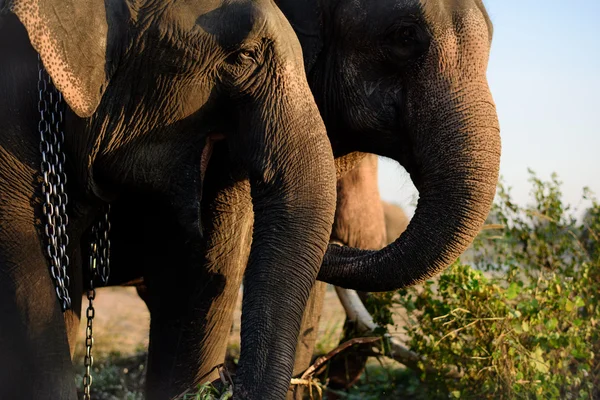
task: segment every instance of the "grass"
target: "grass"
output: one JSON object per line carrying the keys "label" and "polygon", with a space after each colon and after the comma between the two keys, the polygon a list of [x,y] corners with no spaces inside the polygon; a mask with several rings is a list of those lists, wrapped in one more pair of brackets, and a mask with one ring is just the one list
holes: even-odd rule
{"label": "grass", "polygon": [[375,360],[371,360],[367,366],[365,372],[357,383],[346,392],[335,392],[337,396],[343,399],[354,400],[395,400],[401,398],[407,400],[417,400],[426,399],[423,396],[419,397],[419,390],[420,384],[417,375],[412,371],[403,368],[399,368],[398,365],[381,365]]}
{"label": "grass", "polygon": [[[146,352],[140,352],[134,355],[123,355],[119,353],[101,354],[96,360],[93,369],[92,398],[99,400],[144,400],[145,368]],[[365,372],[357,384],[347,392],[334,392],[340,399],[357,400],[379,400],[403,398],[409,400],[419,400],[425,397],[418,397],[419,380],[415,373],[405,369],[395,362],[381,363],[375,359],[371,359]],[[195,392],[185,396],[185,400],[211,400],[220,395],[216,390],[209,385],[200,385]],[[78,392],[78,397],[82,396],[82,380],[84,368],[82,362],[75,363]],[[338,333],[334,340],[324,336],[320,342],[324,349],[331,349],[337,345],[337,339]],[[331,327],[331,331],[335,332],[335,328]],[[235,346],[231,352],[235,354]]]}
{"label": "grass", "polygon": [[[125,356],[118,353],[113,353],[102,355],[96,358],[92,370],[93,377],[91,389],[92,393],[92,398],[96,400],[140,400],[144,399],[143,392],[145,381],[145,372],[146,352],[141,352],[134,355]],[[83,363],[80,361],[75,363],[76,379],[78,390],[78,398],[83,396],[82,382],[84,369]]]}

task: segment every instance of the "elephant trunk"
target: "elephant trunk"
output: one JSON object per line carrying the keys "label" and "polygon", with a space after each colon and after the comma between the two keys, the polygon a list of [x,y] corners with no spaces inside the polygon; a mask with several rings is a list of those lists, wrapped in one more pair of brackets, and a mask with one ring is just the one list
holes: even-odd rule
{"label": "elephant trunk", "polygon": [[332,227],[335,209],[336,177],[332,150],[322,121],[299,62],[297,72],[289,68],[277,86],[269,86],[279,93],[264,93],[264,97],[251,102],[247,110],[249,118],[241,117],[242,121],[250,121],[250,127],[241,127],[243,131],[252,132],[253,139],[244,146],[252,151],[247,160],[254,215],[254,228],[251,249],[244,284],[241,333],[241,353],[235,384],[235,397],[241,399],[283,399],[289,387],[294,362],[295,348],[304,309],[326,250]]}
{"label": "elephant trunk", "polygon": [[478,233],[486,218],[494,198],[498,178],[501,148],[498,123],[494,104],[486,82],[461,84],[457,81],[446,80],[444,90],[435,93],[452,93],[447,97],[433,95],[423,87],[408,93],[407,115],[413,121],[420,121],[421,126],[415,127],[411,136],[413,154],[406,166],[420,194],[415,214],[405,232],[393,243],[380,251],[370,252],[344,247],[330,246],[317,279],[342,287],[372,292],[394,290],[420,283],[436,274],[453,262],[464,252]]}

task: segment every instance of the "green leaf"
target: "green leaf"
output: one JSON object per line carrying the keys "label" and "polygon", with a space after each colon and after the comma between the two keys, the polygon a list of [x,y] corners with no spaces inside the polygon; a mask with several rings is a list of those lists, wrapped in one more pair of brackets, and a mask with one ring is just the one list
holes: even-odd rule
{"label": "green leaf", "polygon": [[517,296],[520,292],[520,288],[518,284],[514,282],[512,282],[506,292],[506,298],[509,300],[511,300],[517,297]]}
{"label": "green leaf", "polygon": [[575,303],[574,303],[568,299],[567,298],[565,305],[565,310],[568,312],[572,312],[575,306]]}
{"label": "green leaf", "polygon": [[548,330],[555,330],[558,325],[558,319],[556,318],[551,318],[551,319],[547,321],[545,325]]}
{"label": "green leaf", "polygon": [[532,310],[535,310],[539,308],[539,303],[537,299],[533,298],[530,302],[530,306]]}
{"label": "green leaf", "polygon": [[523,372],[519,371],[518,373],[517,371],[516,378],[517,380],[521,380],[525,377],[524,376]]}
{"label": "green leaf", "polygon": [[459,399],[461,396],[461,392],[457,390],[456,391],[452,391],[451,393],[453,397]]}
{"label": "green leaf", "polygon": [[522,334],[523,332],[523,330],[521,324],[518,323],[518,321],[514,321],[516,322],[513,322],[512,327],[517,334]]}
{"label": "green leaf", "polygon": [[543,356],[543,352],[541,348],[537,347],[535,351],[530,355],[532,363],[532,366],[539,372],[544,374],[548,372],[549,370],[548,366],[545,364]]}

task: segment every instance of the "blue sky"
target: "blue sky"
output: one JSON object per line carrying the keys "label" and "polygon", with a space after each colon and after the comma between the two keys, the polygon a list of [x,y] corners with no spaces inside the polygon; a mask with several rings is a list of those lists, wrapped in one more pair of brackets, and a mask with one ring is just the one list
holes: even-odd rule
{"label": "blue sky", "polygon": [[[494,25],[494,35],[488,71],[488,78],[499,116],[503,149],[501,164],[501,174],[512,189],[514,200],[523,205],[530,203],[527,167],[531,168],[542,178],[547,179],[555,171],[563,182],[564,200],[575,207],[585,207],[580,201],[583,187],[588,185],[600,198],[600,0],[483,0]],[[416,191],[403,169],[393,162],[381,159],[379,179],[381,193],[384,200],[395,202],[412,210],[409,204],[416,199]]]}

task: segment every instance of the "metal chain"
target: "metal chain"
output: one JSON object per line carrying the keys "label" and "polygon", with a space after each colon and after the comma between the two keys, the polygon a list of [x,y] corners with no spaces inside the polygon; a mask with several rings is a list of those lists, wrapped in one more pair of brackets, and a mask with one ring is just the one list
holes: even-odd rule
{"label": "metal chain", "polygon": [[105,285],[108,281],[110,270],[109,264],[110,250],[110,242],[109,238],[110,224],[109,220],[110,208],[109,204],[102,220],[100,220],[97,225],[92,228],[92,239],[90,245],[90,256],[89,260],[90,278],[89,289],[87,293],[88,305],[86,312],[87,323],[86,332],[86,350],[84,358],[85,373],[83,377],[84,396],[84,400],[91,400],[91,392],[92,378],[91,371],[93,364],[92,348],[93,346],[93,321],[95,314],[95,310],[93,304],[96,294],[94,282],[95,277],[99,277]]}
{"label": "metal chain", "polygon": [[68,218],[66,211],[68,200],[65,188],[67,181],[64,165],[66,160],[63,150],[64,134],[62,130],[63,114],[64,105],[61,93],[55,88],[38,55],[38,89],[39,95],[38,110],[40,114],[40,120],[38,126],[40,137],[40,151],[42,156],[41,171],[43,178],[42,188],[43,200],[43,212],[46,218],[44,232],[48,242],[46,250],[50,263],[50,272],[55,284],[55,290],[63,312],[71,307],[71,299],[68,292],[69,278],[67,271],[69,264],[69,258],[66,251],[69,240],[67,233]]}
{"label": "metal chain", "polygon": [[109,234],[111,226],[110,223],[110,204],[108,204],[103,220],[100,220],[98,224],[97,235],[97,239],[100,255],[99,259],[100,265],[99,276],[103,285],[107,285],[110,274],[110,243]]}
{"label": "metal chain", "polygon": [[91,369],[93,365],[92,347],[93,345],[93,321],[95,314],[95,310],[93,306],[93,302],[96,294],[94,286],[94,278],[96,273],[97,245],[92,241],[90,245],[90,278],[90,287],[87,292],[88,306],[86,312],[87,321],[86,334],[86,338],[85,342],[86,348],[84,359],[85,372],[83,378],[83,387],[84,391],[83,400],[91,400],[91,388],[92,380]]}
{"label": "metal chain", "polygon": [[[42,156],[41,171],[43,178],[42,188],[43,200],[43,212],[46,218],[44,231],[48,244],[46,249],[50,262],[50,272],[55,284],[55,290],[63,312],[70,308],[72,304],[68,289],[69,279],[67,272],[69,265],[69,258],[66,251],[69,241],[67,233],[68,218],[66,210],[68,199],[65,186],[67,179],[64,167],[66,160],[63,150],[64,134],[62,129],[64,104],[61,93],[57,90],[45,69],[38,53],[38,109],[40,116],[38,127],[40,138],[40,151]],[[93,364],[92,348],[93,344],[93,321],[95,314],[93,303],[96,295],[94,279],[99,276],[103,284],[107,284],[110,273],[110,242],[109,238],[110,224],[109,220],[110,204],[103,216],[92,229],[89,264],[90,272],[90,287],[87,293],[88,305],[86,312],[87,321],[86,336],[86,351],[84,359],[85,373],[83,379],[84,399],[89,400],[92,381],[91,369]]]}

